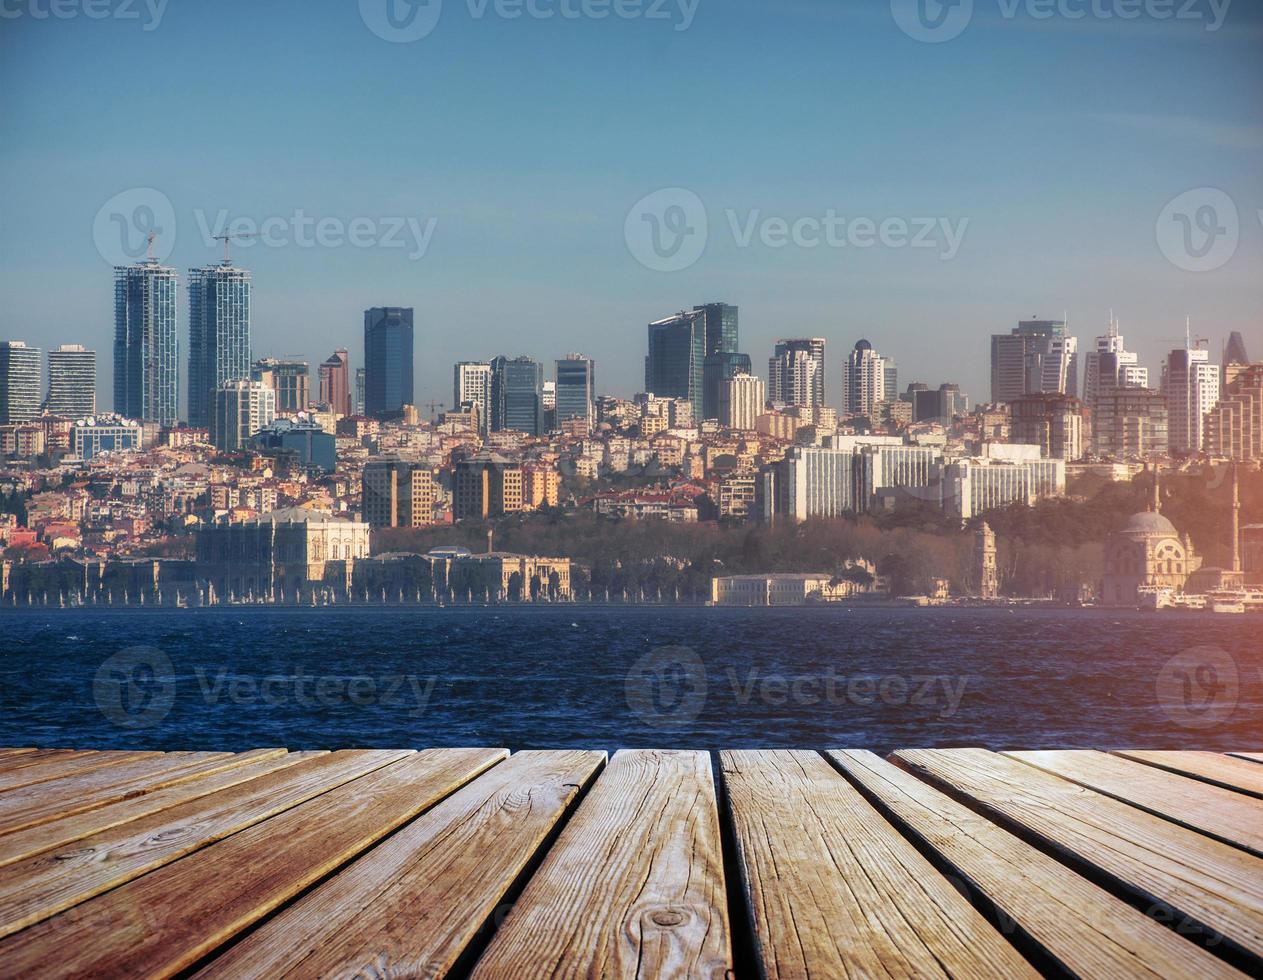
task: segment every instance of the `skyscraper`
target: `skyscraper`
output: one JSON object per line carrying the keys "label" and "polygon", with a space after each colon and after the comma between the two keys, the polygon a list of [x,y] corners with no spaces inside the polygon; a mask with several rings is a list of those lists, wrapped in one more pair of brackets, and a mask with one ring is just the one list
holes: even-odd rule
{"label": "skyscraper", "polygon": [[1240,370],[1226,387],[1220,401],[1207,415],[1205,421],[1205,451],[1211,456],[1241,460],[1263,460],[1263,364],[1239,365]]}
{"label": "skyscraper", "polygon": [[213,391],[229,380],[249,380],[251,372],[251,274],[226,260],[216,266],[190,269],[188,282],[189,314],[188,420],[193,427],[208,427]]}
{"label": "skyscraper", "polygon": [[0,424],[11,424],[29,421],[39,416],[41,383],[41,349],[27,346],[23,341],[0,341]]}
{"label": "skyscraper", "polygon": [[1058,394],[1079,395],[1077,338],[1069,335],[1065,320],[1023,320],[1008,334],[993,335],[991,349],[991,396],[993,402],[1010,402],[1026,394]]}
{"label": "skyscraper", "polygon": [[725,427],[738,430],[754,431],[757,417],[763,413],[766,399],[763,379],[750,374],[739,374],[722,382],[720,392],[720,404],[719,421]]}
{"label": "skyscraper", "polygon": [[179,377],[177,321],[178,277],[175,269],[163,266],[155,259],[149,258],[132,266],[115,266],[114,411],[128,418],[154,422],[164,426],[174,426],[179,420],[178,381]]}
{"label": "skyscraper", "polygon": [[366,371],[364,367],[355,369],[354,380],[353,411],[357,415],[365,415],[366,380]]}
{"label": "skyscraper", "polygon": [[1218,401],[1220,390],[1220,367],[1209,362],[1209,352],[1202,348],[1194,348],[1190,339],[1184,349],[1174,349],[1169,354],[1163,370],[1162,391],[1168,408],[1170,448],[1173,453],[1194,454],[1202,451],[1205,418]]}
{"label": "skyscraper", "polygon": [[276,412],[281,415],[290,415],[306,411],[310,404],[310,375],[308,361],[293,359],[264,358],[255,361],[251,373],[251,379],[265,383],[276,392]]}
{"label": "skyscraper", "polygon": [[738,375],[753,373],[752,363],[748,354],[733,352],[719,352],[706,355],[703,364],[703,411],[706,418],[720,418],[720,393],[724,382]]}
{"label": "skyscraper", "polygon": [[485,434],[490,423],[491,409],[492,369],[489,362],[459,362],[454,366],[452,411],[459,411],[467,404],[477,404],[479,413],[479,430]]}
{"label": "skyscraper", "polygon": [[558,426],[569,420],[580,419],[585,420],[589,431],[594,423],[595,376],[594,361],[580,354],[571,353],[556,362],[556,393],[555,414]]}
{"label": "skyscraper", "polygon": [[686,399],[692,403],[695,417],[703,418],[703,369],[706,350],[706,314],[704,309],[697,309],[690,312],[685,311],[648,324],[648,349],[645,372],[645,391],[659,397]]}
{"label": "skyscraper", "polygon": [[879,354],[867,340],[860,340],[856,344],[843,367],[842,384],[842,407],[845,413],[852,416],[874,417],[876,406],[883,402],[897,401],[897,368],[893,359]]}
{"label": "skyscraper", "polygon": [[96,411],[96,352],[87,349],[81,345],[62,345],[48,352],[49,385],[45,406],[50,413],[76,419],[94,415]]}
{"label": "skyscraper", "polygon": [[542,435],[544,423],[543,365],[524,355],[513,359],[501,356],[491,361],[491,431],[513,430],[533,435]]}
{"label": "skyscraper", "polygon": [[340,348],[321,364],[319,370],[319,401],[329,406],[334,413],[344,415],[352,415],[352,408],[350,388],[349,359],[348,350]]}
{"label": "skyscraper", "polygon": [[1224,364],[1248,365],[1250,362],[1242,334],[1237,331],[1232,331],[1224,352]]}
{"label": "skyscraper", "polygon": [[813,406],[824,406],[826,397],[825,366],[825,340],[821,338],[783,339],[777,342],[769,362],[768,400],[774,404]]}
{"label": "skyscraper", "polygon": [[1117,320],[1112,314],[1106,334],[1096,338],[1096,349],[1085,354],[1084,396],[1083,401],[1085,406],[1095,411],[1096,401],[1101,393],[1116,387],[1148,387],[1148,370],[1138,366],[1138,355],[1125,349],[1124,337],[1119,333]]}
{"label": "skyscraper", "polygon": [[704,356],[721,353],[735,353],[739,346],[739,322],[738,307],[727,303],[717,302],[693,307],[694,312],[699,312],[703,315],[704,343]]}
{"label": "skyscraper", "polygon": [[405,405],[414,405],[413,320],[413,308],[372,308],[364,312],[364,348],[365,384],[364,411],[366,415],[379,418],[399,414]]}
{"label": "skyscraper", "polygon": [[246,447],[252,436],[272,423],[275,419],[276,393],[262,382],[247,380],[229,380],[213,392],[210,425],[211,440],[217,449],[227,452],[237,452]]}

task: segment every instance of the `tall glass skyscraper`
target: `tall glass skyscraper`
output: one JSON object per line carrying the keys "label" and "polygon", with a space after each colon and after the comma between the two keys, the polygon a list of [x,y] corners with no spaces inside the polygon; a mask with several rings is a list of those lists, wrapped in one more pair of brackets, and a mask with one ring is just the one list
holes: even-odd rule
{"label": "tall glass skyscraper", "polygon": [[251,376],[251,274],[226,261],[216,266],[190,269],[188,282],[189,320],[188,422],[193,427],[209,426],[215,391],[227,381],[248,380]]}
{"label": "tall glass skyscraper", "polygon": [[48,411],[53,414],[75,419],[94,415],[96,411],[96,352],[79,345],[62,345],[48,352],[48,392],[45,404]]}
{"label": "tall glass skyscraper", "polygon": [[706,342],[706,318],[704,310],[698,309],[653,322],[648,325],[648,350],[645,373],[645,391],[659,397],[686,399],[692,403],[695,418],[703,418],[703,372]]}
{"label": "tall glass skyscraper", "polygon": [[175,269],[163,266],[155,259],[147,259],[132,266],[115,266],[114,411],[134,420],[156,422],[163,426],[172,426],[178,423],[178,338],[177,327],[178,277]]}
{"label": "tall glass skyscraper", "polygon": [[735,353],[739,346],[739,328],[738,307],[727,303],[717,302],[693,307],[695,312],[702,312],[704,319],[705,341],[704,357],[720,353]]}
{"label": "tall glass skyscraper", "polygon": [[571,419],[584,419],[590,431],[594,420],[595,376],[594,360],[578,354],[569,354],[565,359],[556,360],[556,392],[555,415],[558,426]]}
{"label": "tall glass skyscraper", "polygon": [[527,356],[511,359],[501,356],[491,361],[492,375],[492,412],[491,431],[514,430],[533,435],[541,435],[544,424],[543,395],[543,366]]}
{"label": "tall glass skyscraper", "polygon": [[414,405],[413,308],[371,308],[364,313],[364,365],[365,369],[364,406],[365,415],[379,418],[398,414],[405,405]]}

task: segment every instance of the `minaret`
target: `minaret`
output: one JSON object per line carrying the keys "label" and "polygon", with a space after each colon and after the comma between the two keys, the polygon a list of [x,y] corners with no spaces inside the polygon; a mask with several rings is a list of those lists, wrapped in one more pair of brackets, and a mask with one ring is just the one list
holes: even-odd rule
{"label": "minaret", "polygon": [[1232,484],[1231,571],[1239,574],[1241,570],[1240,525],[1240,499],[1237,463],[1233,464]]}
{"label": "minaret", "polygon": [[1158,464],[1155,462],[1153,473],[1152,496],[1151,508],[1152,512],[1156,514],[1160,513],[1160,505],[1161,501],[1160,492],[1159,471]]}

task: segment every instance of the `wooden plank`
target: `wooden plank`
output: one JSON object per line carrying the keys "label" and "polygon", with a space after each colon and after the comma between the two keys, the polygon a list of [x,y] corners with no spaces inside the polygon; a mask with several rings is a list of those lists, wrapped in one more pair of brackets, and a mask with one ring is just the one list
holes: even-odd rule
{"label": "wooden plank", "polygon": [[93,750],[80,751],[65,749],[38,749],[31,751],[22,751],[8,758],[0,759],[0,772],[9,772],[13,770],[21,769],[57,758],[66,758],[95,754]]}
{"label": "wooden plank", "polygon": [[10,748],[0,749],[0,766],[6,765],[21,755],[34,754],[37,750],[32,747],[25,747],[23,748]]}
{"label": "wooden plank", "polygon": [[903,766],[969,797],[975,805],[1067,857],[1091,867],[1148,903],[1169,906],[1187,921],[1181,925],[1201,925],[1226,942],[1257,957],[1263,955],[1263,861],[1246,852],[1010,758],[979,749],[901,750],[894,757]]}
{"label": "wooden plank", "polygon": [[102,752],[90,751],[47,757],[34,764],[0,772],[0,794],[19,787],[77,775],[143,758],[151,758],[162,754],[157,752]]}
{"label": "wooden plank", "polygon": [[869,751],[841,751],[828,754],[926,846],[936,852],[961,880],[994,902],[1006,935],[1020,928],[1071,975],[1086,977],[1223,978],[1243,976],[1237,970],[980,815]]}
{"label": "wooden plank", "polygon": [[256,976],[441,976],[447,973],[483,925],[579,791],[606,757],[600,752],[527,752],[518,753],[455,793],[228,950],[197,975],[202,978]]}
{"label": "wooden plank", "polygon": [[5,834],[198,778],[226,769],[283,754],[285,749],[258,749],[248,753],[166,753],[156,758],[139,760],[52,782],[19,788],[0,795],[0,834]]}
{"label": "wooden plank", "polygon": [[51,849],[64,847],[71,843],[140,818],[198,799],[326,753],[319,751],[284,754],[225,770],[209,776],[38,825],[0,837],[0,867]]}
{"label": "wooden plank", "polygon": [[1258,855],[1263,855],[1263,802],[1232,791],[1096,751],[1026,751],[1004,753],[1013,758],[1096,791]]}
{"label": "wooden plank", "polygon": [[1257,797],[1263,797],[1263,768],[1254,763],[1218,753],[1205,751],[1147,751],[1121,750],[1112,753],[1116,755]]}
{"label": "wooden plank", "polygon": [[0,942],[0,960],[11,975],[119,977],[169,976],[189,967],[237,934],[508,754],[502,750],[452,749],[414,753],[234,835]]}
{"label": "wooden plank", "polygon": [[1233,752],[1228,754],[1234,757],[1239,758],[1258,763],[1263,763],[1263,753],[1255,752]]}
{"label": "wooden plank", "polygon": [[407,753],[347,751],[323,755],[203,799],[137,820],[75,842],[69,848],[47,852],[6,866],[0,880],[0,937],[10,934],[264,820],[400,758]]}
{"label": "wooden plank", "polygon": [[706,752],[618,751],[569,821],[474,969],[474,978],[518,978],[551,975],[619,977],[721,977],[733,967],[717,810],[709,756]]}
{"label": "wooden plank", "polygon": [[770,978],[877,976],[957,977],[1038,976],[1023,957],[970,905],[968,901],[817,752],[816,751],[726,751],[721,754],[721,771],[732,820],[742,883],[751,913],[755,950],[763,975]]}

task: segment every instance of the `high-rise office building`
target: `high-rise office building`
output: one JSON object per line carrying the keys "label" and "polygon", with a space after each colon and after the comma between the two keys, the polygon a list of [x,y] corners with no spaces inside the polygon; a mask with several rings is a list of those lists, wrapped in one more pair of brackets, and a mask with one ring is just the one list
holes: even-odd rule
{"label": "high-rise office building", "polygon": [[720,418],[719,400],[722,384],[727,380],[742,374],[753,374],[752,360],[747,354],[734,352],[719,352],[705,356],[703,364],[703,412],[705,418]]}
{"label": "high-rise office building", "polygon": [[1142,387],[1117,387],[1098,390],[1092,420],[1092,445],[1094,454],[1105,458],[1138,460],[1169,453],[1169,418],[1165,399],[1160,391]]}
{"label": "high-rise office building", "polygon": [[48,389],[45,407],[52,414],[78,419],[94,415],[96,411],[96,352],[79,345],[62,345],[48,352]]}
{"label": "high-rise office building", "polygon": [[433,471],[428,465],[391,458],[368,461],[362,473],[362,500],[364,519],[372,527],[422,527],[432,525],[436,488]]}
{"label": "high-rise office building", "polygon": [[1011,438],[1014,443],[1040,446],[1042,457],[1071,461],[1080,459],[1084,453],[1082,412],[1079,400],[1071,396],[1054,394],[1025,395],[1011,403]]}
{"label": "high-rise office building", "polygon": [[190,269],[188,283],[189,312],[188,421],[194,427],[208,427],[213,392],[228,380],[249,380],[251,372],[251,273],[226,261],[216,266]]}
{"label": "high-rise office building", "polygon": [[1026,394],[1058,394],[1079,395],[1077,338],[1069,335],[1065,320],[1023,320],[1008,334],[993,335],[991,346],[991,397],[993,402],[1010,402]]}
{"label": "high-rise office building", "polygon": [[878,404],[893,402],[898,399],[897,382],[897,368],[893,359],[879,354],[867,340],[860,340],[856,344],[843,368],[842,379],[842,408],[847,415],[874,418]]}
{"label": "high-rise office building", "polygon": [[543,365],[526,356],[510,359],[501,355],[491,362],[491,431],[513,430],[536,436],[544,431]]}
{"label": "high-rise office building", "polygon": [[1117,319],[1112,314],[1106,334],[1096,338],[1096,349],[1085,354],[1084,392],[1083,403],[1090,409],[1095,409],[1097,397],[1103,391],[1118,387],[1149,387],[1148,371],[1138,365],[1138,354],[1126,350],[1124,338],[1119,332]]}
{"label": "high-rise office building", "polygon": [[278,415],[290,415],[307,411],[310,404],[310,374],[308,361],[293,359],[264,358],[255,361],[251,371],[252,380],[260,381],[276,391],[276,410]]}
{"label": "high-rise office building", "polygon": [[589,431],[594,423],[595,376],[594,361],[580,354],[571,353],[556,362],[555,416],[557,425],[576,419],[585,420]]}
{"label": "high-rise office building", "polygon": [[413,309],[388,307],[367,309],[364,314],[364,356],[365,378],[364,415],[379,418],[401,414],[404,405],[414,405]]}
{"label": "high-rise office building", "polygon": [[707,316],[704,309],[683,312],[648,324],[648,350],[645,369],[645,391],[663,398],[681,398],[692,402],[695,417],[703,418],[703,372],[706,349],[706,328]]}
{"label": "high-rise office building", "polygon": [[454,412],[462,411],[466,405],[478,405],[478,426],[480,431],[485,434],[490,423],[491,415],[492,369],[489,362],[459,362],[454,366],[452,408]]}
{"label": "high-rise office building", "polygon": [[264,383],[250,380],[229,380],[213,392],[210,432],[211,441],[216,448],[225,452],[237,452],[247,447],[251,437],[272,423],[276,415],[276,393]]}
{"label": "high-rise office building", "polygon": [[165,267],[152,258],[133,265],[115,267],[114,411],[128,418],[157,423],[162,426],[175,426],[179,419],[178,304],[178,277],[175,268]]}
{"label": "high-rise office building", "polygon": [[41,367],[41,352],[39,348],[29,347],[22,341],[0,341],[0,424],[11,424],[29,421],[40,415]]}
{"label": "high-rise office building", "polygon": [[717,302],[693,307],[694,311],[702,313],[704,336],[704,356],[722,353],[736,353],[739,346],[739,324],[738,307],[727,303]]}
{"label": "high-rise office building", "polygon": [[353,411],[350,384],[349,353],[345,348],[339,348],[321,364],[319,370],[319,402],[328,406],[336,415],[351,415]]}
{"label": "high-rise office building", "polygon": [[758,417],[764,413],[766,400],[765,384],[761,378],[750,374],[740,374],[721,382],[719,404],[719,421],[725,427],[738,430],[753,431]]}
{"label": "high-rise office building", "polygon": [[366,372],[365,368],[361,367],[356,369],[354,377],[354,386],[353,409],[354,413],[361,416],[365,414],[366,382]]}
{"label": "high-rise office building", "polygon": [[1224,351],[1224,364],[1248,365],[1250,362],[1242,334],[1238,331],[1232,331]]}
{"label": "high-rise office building", "polygon": [[826,397],[825,339],[821,338],[783,339],[777,342],[769,362],[768,400],[775,404],[812,406],[824,406]]}
{"label": "high-rise office building", "polygon": [[1170,352],[1163,369],[1162,390],[1168,409],[1170,451],[1179,454],[1194,454],[1202,451],[1205,419],[1218,401],[1220,392],[1220,367],[1209,362],[1209,352],[1203,348],[1194,348],[1190,339],[1184,349],[1175,349]]}

